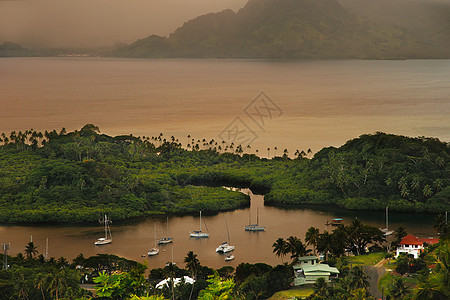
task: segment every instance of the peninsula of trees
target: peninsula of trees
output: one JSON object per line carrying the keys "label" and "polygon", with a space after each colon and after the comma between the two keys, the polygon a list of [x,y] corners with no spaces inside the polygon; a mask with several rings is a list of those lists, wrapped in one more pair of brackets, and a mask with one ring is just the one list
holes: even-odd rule
{"label": "peninsula of trees", "polygon": [[449,211],[450,187],[449,145],[434,138],[412,138],[381,133],[361,136],[348,142],[340,148],[329,147],[321,150],[310,159],[303,149],[295,151],[295,158],[291,158],[287,149],[279,156],[263,158],[256,155],[256,150],[246,145],[227,144],[218,140],[195,139],[190,136],[179,139],[162,135],[151,137],[137,137],[130,135],[113,137],[100,133],[99,127],[89,124],[80,129],[70,132],[53,130],[43,133],[32,130],[4,133],[0,137],[0,202],[3,208],[0,212],[0,223],[53,222],[78,222],[95,221],[106,212],[114,221],[156,214],[176,214],[204,212],[211,213],[249,205],[249,197],[239,192],[228,190],[221,186],[249,187],[255,192],[265,194],[265,205],[304,205],[317,204],[342,207],[350,209],[382,210],[388,205],[392,211],[435,212]]}

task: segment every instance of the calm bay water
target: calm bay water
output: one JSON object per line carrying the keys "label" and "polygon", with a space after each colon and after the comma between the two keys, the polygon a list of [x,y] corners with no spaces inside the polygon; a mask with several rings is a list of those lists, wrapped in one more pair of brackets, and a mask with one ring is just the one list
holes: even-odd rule
{"label": "calm bay water", "polygon": [[[2,58],[0,62],[0,133],[32,128],[39,130],[80,129],[85,123],[95,123],[106,134],[158,135],[161,131],[168,136],[175,135],[184,143],[188,134],[196,138],[217,139],[220,133],[235,117],[240,117],[259,137],[252,143],[252,151],[259,149],[265,156],[267,147],[287,148],[291,155],[298,149],[311,149],[315,151],[326,146],[340,146],[347,140],[363,134],[379,131],[412,136],[433,136],[446,141],[450,141],[450,60],[363,61],[359,60],[294,61],[238,60],[156,60],[89,58]],[[266,121],[264,128],[259,128],[244,112],[245,107],[258,95],[263,90],[283,111],[282,116]]]}
{"label": "calm bay water", "polygon": [[[252,143],[252,152],[258,150],[265,156],[267,147],[282,149],[287,148],[291,155],[298,149],[316,151],[329,145],[338,146],[359,135],[378,131],[413,136],[432,136],[450,142],[450,60],[361,61],[357,60],[300,61],[230,60],[150,60],[95,58],[0,58],[0,133],[32,128],[39,130],[79,129],[86,123],[97,124],[105,134],[157,135],[162,131],[166,136],[175,135],[184,144],[188,134],[195,138],[217,139],[222,130],[236,117],[240,117],[259,137]],[[198,229],[198,216],[170,217],[170,233],[174,237],[173,250],[174,261],[182,265],[182,258],[192,249],[203,264],[216,268],[226,264],[235,266],[242,261],[276,263],[281,261],[272,254],[272,243],[279,237],[294,235],[302,238],[309,227],[314,226],[324,230],[326,221],[336,217],[343,217],[347,224],[356,217],[375,226],[384,227],[384,213],[353,212],[312,208],[298,209],[285,209],[263,206],[262,196],[253,195],[251,208],[204,217],[211,236],[208,240],[189,239],[189,230]],[[0,242],[11,242],[11,254],[22,252],[31,235],[41,254],[45,252],[45,240],[49,237],[49,256],[72,258],[82,252],[87,257],[98,253],[110,253],[136,260],[149,260],[149,267],[160,267],[172,258],[172,245],[162,246],[160,254],[155,257],[140,258],[154,243],[154,222],[157,221],[157,234],[161,236],[161,227],[165,228],[165,216],[112,224],[114,243],[97,248],[92,242],[103,234],[101,225],[71,226],[0,226]],[[259,128],[243,111],[261,91],[265,92],[283,112],[282,116],[266,120],[265,127]],[[432,236],[433,215],[391,214],[391,227],[405,226],[409,232],[421,236]],[[226,239],[226,226],[227,219],[232,243],[236,246],[235,261],[225,263],[223,255],[215,254],[215,248]],[[255,220],[256,207],[260,207],[260,224],[267,226],[267,232],[253,233],[244,231],[251,210]]]}
{"label": "calm bay water", "polygon": [[[142,257],[154,244],[154,224],[157,223],[157,238],[166,232],[166,217],[144,219],[112,224],[113,244],[96,247],[93,242],[104,234],[102,225],[30,226],[0,226],[0,242],[11,242],[11,255],[23,251],[31,236],[40,253],[45,253],[46,239],[49,239],[48,255],[58,257],[62,256],[72,259],[82,252],[86,257],[100,253],[114,254],[141,262],[147,260],[150,268],[162,267],[167,262],[171,261],[173,248],[173,261],[182,266],[187,252],[193,250],[202,264],[216,268],[227,265],[237,266],[241,262],[277,264],[282,261],[272,253],[272,245],[278,237],[286,238],[291,235],[299,237],[303,240],[307,229],[313,225],[322,231],[335,229],[324,225],[327,221],[340,216],[348,226],[355,217],[365,223],[384,228],[385,217],[383,212],[354,212],[336,209],[325,210],[314,208],[303,208],[287,209],[263,206],[263,196],[251,194],[251,207],[223,213],[212,216],[201,216],[211,237],[206,239],[194,239],[189,237],[189,231],[199,229],[199,216],[191,216],[169,217],[169,231],[174,240],[172,244],[158,246],[161,253],[152,257]],[[394,229],[400,226],[407,228],[407,232],[422,237],[435,236],[432,226],[435,215],[418,215],[391,213],[389,217],[390,227]],[[235,261],[224,262],[224,255],[215,252],[216,247],[227,239],[226,225],[228,225],[231,243],[235,248]],[[243,227],[249,223],[250,210],[252,214],[252,224],[256,221],[257,207],[259,211],[259,224],[267,227],[265,232],[245,232]],[[245,194],[250,191],[244,189]]]}

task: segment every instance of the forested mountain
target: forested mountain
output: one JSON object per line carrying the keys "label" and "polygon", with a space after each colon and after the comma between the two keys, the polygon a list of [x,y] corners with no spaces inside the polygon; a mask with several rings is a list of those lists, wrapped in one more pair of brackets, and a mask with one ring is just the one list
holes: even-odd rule
{"label": "forested mountain", "polygon": [[0,45],[0,57],[7,57],[24,56],[28,56],[30,55],[30,51],[26,48],[24,48],[20,45],[12,42],[5,42]]}
{"label": "forested mountain", "polygon": [[381,210],[389,204],[390,210],[440,212],[450,209],[450,169],[448,144],[432,138],[411,138],[380,133],[362,136],[348,142],[340,148],[324,148],[312,158],[307,158],[303,151],[296,151],[297,158],[292,159],[285,155],[268,159],[244,152],[246,145],[225,145],[222,141],[189,139],[184,145],[174,137],[166,137],[162,134],[156,137],[112,136],[101,134],[95,125],[86,125],[81,130],[67,133],[63,130],[42,133],[30,130],[2,134],[0,138],[0,204],[3,208],[0,212],[0,222],[72,222],[95,221],[105,213],[117,220],[154,214],[173,213],[196,213],[200,210],[209,213],[250,205],[248,195],[224,189],[220,186],[244,186],[265,194],[265,203],[273,205],[288,205],[311,204],[336,205],[352,209],[370,209]]}
{"label": "forested mountain", "polygon": [[[437,11],[435,6],[425,4],[418,6],[422,10],[418,18],[415,14],[419,9],[407,9],[405,15],[400,8],[408,6],[405,0],[395,0],[391,3],[376,1],[380,5],[372,10],[362,8],[364,0],[341,0],[348,8],[343,7],[337,0],[251,0],[236,13],[230,10],[204,15],[187,22],[167,38],[154,35],[137,41],[128,46],[117,48],[113,55],[135,57],[202,57],[231,58],[407,58],[450,57],[450,50],[448,45],[450,38],[449,29],[450,21],[444,18],[445,10],[440,12],[441,19],[431,18]],[[390,11],[391,7],[398,9],[383,15],[383,10]]]}
{"label": "forested mountain", "polygon": [[339,0],[340,3],[350,11],[376,24],[383,24],[392,26],[411,35],[419,43],[427,43],[436,49],[450,48],[450,0],[350,0]]}

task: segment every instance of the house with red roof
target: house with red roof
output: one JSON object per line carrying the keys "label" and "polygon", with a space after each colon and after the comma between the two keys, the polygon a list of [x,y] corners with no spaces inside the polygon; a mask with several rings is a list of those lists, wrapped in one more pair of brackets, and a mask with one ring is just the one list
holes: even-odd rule
{"label": "house with red roof", "polygon": [[428,237],[430,238],[419,238],[409,234],[404,237],[398,245],[397,249],[396,250],[396,258],[402,253],[411,254],[413,255],[415,259],[419,257],[420,253],[422,252],[425,247],[425,244],[431,245],[439,242],[439,240],[440,239]]}

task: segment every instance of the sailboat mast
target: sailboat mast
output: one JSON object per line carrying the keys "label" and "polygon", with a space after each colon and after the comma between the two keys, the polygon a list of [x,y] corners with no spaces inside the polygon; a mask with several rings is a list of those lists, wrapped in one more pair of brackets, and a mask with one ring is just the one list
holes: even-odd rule
{"label": "sailboat mast", "polygon": [[156,222],[155,220],[154,227],[154,237],[155,249],[157,245],[156,240]]}
{"label": "sailboat mast", "polygon": [[388,207],[386,207],[386,228],[388,231]]}
{"label": "sailboat mast", "polygon": [[259,208],[257,208],[257,220],[256,225],[260,224],[259,223]]}
{"label": "sailboat mast", "polygon": [[105,239],[109,238],[108,237],[107,230],[107,217],[105,213],[104,219],[105,229],[104,227],[105,233]]}
{"label": "sailboat mast", "polygon": [[200,233],[202,230],[202,223],[201,220],[202,222],[201,215],[201,210],[200,212]]}
{"label": "sailboat mast", "polygon": [[228,238],[227,242],[230,243],[231,243],[230,238],[228,227],[226,215],[225,217],[226,224],[227,234],[227,238]]}
{"label": "sailboat mast", "polygon": [[168,238],[169,234],[169,229],[168,216],[166,220],[167,222],[166,226],[167,224],[167,232],[166,233]]}

